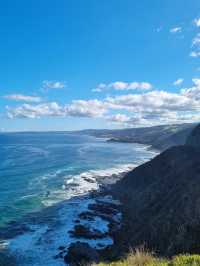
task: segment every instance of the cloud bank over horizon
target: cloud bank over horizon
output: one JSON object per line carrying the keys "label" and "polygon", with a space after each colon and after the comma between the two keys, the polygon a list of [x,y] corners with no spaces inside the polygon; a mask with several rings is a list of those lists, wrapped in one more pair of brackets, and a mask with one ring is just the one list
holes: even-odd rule
{"label": "cloud bank over horizon", "polygon": [[[47,102],[36,104],[25,103],[16,107],[7,107],[7,117],[11,119],[18,118],[30,118],[55,117],[78,117],[99,118],[103,118],[107,121],[120,124],[123,126],[144,126],[173,123],[194,122],[200,121],[200,79],[192,79],[193,84],[190,88],[180,89],[178,93],[161,90],[152,90],[139,93],[126,94],[106,97],[101,100],[96,99],[84,100],[74,100],[70,103],[63,104],[63,105],[56,102]],[[176,80],[178,86],[183,80]],[[23,99],[29,101],[28,97]]]}

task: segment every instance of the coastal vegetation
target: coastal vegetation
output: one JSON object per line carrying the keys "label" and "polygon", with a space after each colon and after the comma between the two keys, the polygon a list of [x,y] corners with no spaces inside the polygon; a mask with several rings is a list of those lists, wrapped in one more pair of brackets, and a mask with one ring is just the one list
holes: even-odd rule
{"label": "coastal vegetation", "polygon": [[180,255],[176,256],[171,259],[164,259],[156,257],[153,253],[147,252],[143,250],[138,249],[137,248],[135,252],[131,252],[126,258],[115,262],[105,263],[101,263],[97,265],[100,266],[199,266],[200,264],[200,255]]}

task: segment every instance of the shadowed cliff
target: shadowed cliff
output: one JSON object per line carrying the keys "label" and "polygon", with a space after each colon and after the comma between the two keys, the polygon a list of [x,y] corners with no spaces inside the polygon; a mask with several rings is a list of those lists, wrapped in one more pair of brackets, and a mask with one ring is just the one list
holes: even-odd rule
{"label": "shadowed cliff", "polygon": [[125,221],[120,234],[115,238],[119,243],[119,250],[125,250],[129,247],[135,247],[145,243],[147,247],[156,251],[164,255],[172,255],[184,252],[199,253],[200,249],[200,124],[191,133],[183,146],[172,147],[145,164],[138,167],[129,173],[120,181],[114,186],[114,193],[121,199],[124,204]]}

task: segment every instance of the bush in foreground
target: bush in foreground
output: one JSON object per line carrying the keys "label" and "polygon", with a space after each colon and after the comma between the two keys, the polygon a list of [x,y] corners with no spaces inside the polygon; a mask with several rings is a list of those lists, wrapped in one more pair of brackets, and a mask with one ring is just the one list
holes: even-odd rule
{"label": "bush in foreground", "polygon": [[134,251],[136,252],[131,252],[127,257],[127,258],[116,262],[108,263],[101,263],[97,265],[100,266],[200,266],[200,255],[183,255],[175,256],[173,259],[169,260],[156,258],[152,253],[147,252],[139,250]]}

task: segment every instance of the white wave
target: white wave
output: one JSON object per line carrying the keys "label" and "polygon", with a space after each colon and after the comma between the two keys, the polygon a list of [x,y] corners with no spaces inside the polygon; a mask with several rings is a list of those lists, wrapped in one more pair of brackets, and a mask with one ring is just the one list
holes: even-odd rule
{"label": "white wave", "polygon": [[[77,219],[78,214],[88,209],[88,205],[95,202],[93,199],[87,199],[81,200],[77,198],[64,204],[57,215],[56,219],[53,224],[33,226],[31,228],[35,232],[29,232],[9,240],[8,245],[11,254],[15,256],[17,260],[17,265],[22,266],[39,266],[43,265],[52,266],[62,266],[66,265],[62,259],[57,259],[53,258],[59,253],[58,246],[64,246],[68,248],[70,244],[79,241],[86,243],[95,248],[99,249],[113,244],[113,240],[109,237],[104,238],[95,240],[93,239],[89,240],[81,238],[73,238],[68,231],[72,230],[74,227],[74,219]],[[95,217],[97,218],[90,224],[90,229],[97,229],[103,232],[108,232],[108,222],[104,220],[99,217]],[[82,221],[82,225],[83,224],[87,225],[87,222]]]}
{"label": "white wave", "polygon": [[19,198],[19,200],[27,199],[28,198],[37,197],[37,194],[35,193],[33,194],[25,195]]}
{"label": "white wave", "polygon": [[115,167],[110,168],[102,170],[92,170],[85,172],[82,173],[78,175],[71,176],[65,176],[64,179],[63,184],[60,189],[50,191],[49,195],[42,200],[42,203],[46,206],[51,206],[61,201],[69,199],[75,196],[85,195],[86,194],[91,191],[98,190],[101,184],[104,182],[107,184],[111,184],[114,183],[123,175],[137,166],[133,164],[124,164],[122,165],[118,165]]}

